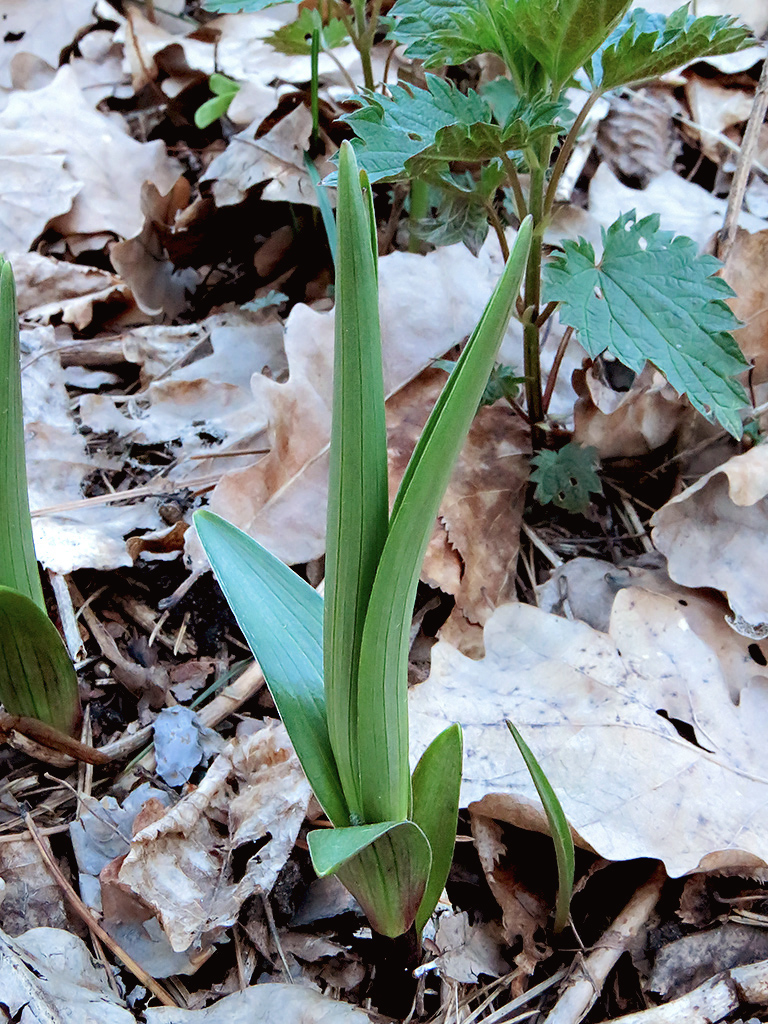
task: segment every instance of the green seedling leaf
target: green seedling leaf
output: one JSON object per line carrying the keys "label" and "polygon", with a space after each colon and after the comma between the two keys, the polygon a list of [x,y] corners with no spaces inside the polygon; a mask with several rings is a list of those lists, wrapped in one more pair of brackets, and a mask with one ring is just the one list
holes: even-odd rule
{"label": "green seedling leaf", "polygon": [[213,513],[203,510],[195,513],[194,519],[200,540],[229,604],[264,674],[267,684],[315,795],[332,822],[338,826],[349,825],[349,813],[329,739],[322,674],[322,631],[323,601],[317,592],[278,559],[247,535]]}
{"label": "green seedling leaf", "polygon": [[413,773],[413,821],[420,826],[430,845],[432,857],[428,883],[416,917],[416,929],[421,932],[434,911],[447,880],[452,861],[456,837],[462,770],[462,734],[459,725],[453,725],[438,735],[424,752]]}
{"label": "green seedling leaf", "polygon": [[389,530],[373,584],[360,647],[359,672],[359,708],[382,708],[389,728],[386,734],[372,727],[361,713],[356,727],[364,821],[386,821],[387,793],[399,784],[401,767],[408,759],[407,672],[410,622],[422,561],[452,468],[466,437],[517,297],[531,242],[531,218],[524,219],[507,263],[479,322],[434,407],[405,472],[391,515]]}
{"label": "green seedling leaf", "polygon": [[311,35],[316,27],[320,32],[320,48],[326,51],[346,44],[350,40],[345,25],[340,19],[332,18],[324,25],[317,11],[304,8],[297,20],[282,27],[272,34],[266,37],[265,41],[278,51],[288,55],[311,55]]}
{"label": "green seedling leaf", "polygon": [[7,712],[13,715],[38,719],[69,735],[73,733],[79,717],[80,708],[77,677],[60,635],[46,613],[29,596],[0,585],[0,698]]}
{"label": "green seedling leaf", "polygon": [[202,104],[195,112],[194,121],[196,127],[202,130],[225,115],[234,97],[240,89],[239,84],[223,75],[214,72],[209,79],[209,87],[214,94],[213,98]]}
{"label": "green seedling leaf", "polygon": [[656,78],[693,60],[737,51],[753,45],[755,41],[749,30],[737,23],[735,18],[726,15],[695,18],[688,14],[689,5],[685,4],[668,17],[638,9],[633,10],[611,35],[593,59],[589,71],[594,86],[604,91]]}
{"label": "green seedling leaf", "polygon": [[500,157],[510,150],[523,149],[544,137],[558,134],[562,128],[554,120],[562,106],[542,98],[521,101],[514,109],[505,125],[494,124],[490,106],[472,89],[465,96],[450,82],[431,75],[426,75],[427,89],[411,89],[400,84],[392,88],[390,97],[369,93],[365,94],[365,105],[345,117],[358,138],[355,145],[359,160],[372,182],[410,178],[444,181],[450,188],[452,181],[448,166],[451,161],[484,162]]}
{"label": "green seedling leaf", "polygon": [[533,498],[541,504],[553,504],[572,513],[584,513],[589,506],[591,493],[602,494],[602,485],[596,471],[597,464],[596,449],[582,447],[573,441],[556,451],[543,450],[532,458],[534,468],[529,479],[538,484]]}
{"label": "green seedling leaf", "polygon": [[[352,146],[345,142],[340,151],[338,197],[338,261],[336,269],[336,329],[326,551],[324,672],[329,734],[349,807],[364,823],[406,818],[410,791],[407,762],[397,770],[390,760],[377,784],[381,813],[369,818],[364,813],[356,741],[359,720],[380,735],[385,747],[392,747],[389,740],[392,718],[386,702],[378,705],[360,698],[358,658],[370,593],[387,533],[388,519],[388,490],[384,391],[378,304],[377,257],[373,249],[369,208],[360,186],[360,178]],[[391,751],[400,753],[396,741]]]}
{"label": "green seedling leaf", "polygon": [[634,210],[603,231],[604,253],[598,263],[592,246],[584,240],[563,242],[565,254],[554,258],[544,270],[546,301],[560,301],[559,319],[579,332],[579,340],[593,358],[606,349],[637,373],[648,359],[703,414],[717,419],[734,437],[740,437],[743,429],[739,412],[748,402],[744,389],[733,377],[748,367],[730,332],[740,325],[724,300],[734,294],[726,282],[714,275],[723,265],[713,257],[699,255],[692,239],[659,230],[659,215],[650,215],[637,223]]}
{"label": "green seedling leaf", "polygon": [[426,890],[431,864],[430,845],[422,831],[414,822],[404,821],[329,830],[317,830],[309,833],[307,838],[314,867],[320,877],[334,873],[346,888],[354,895],[375,931],[382,935],[396,937],[408,931],[415,919]]}
{"label": "green seedling leaf", "polygon": [[558,934],[567,924],[575,874],[575,851],[571,831],[559,800],[537,760],[512,722],[508,721],[506,723],[519,749],[540,798],[547,817],[555,848],[558,871],[558,889],[554,930]]}
{"label": "green seedling leaf", "polygon": [[[516,372],[513,367],[501,364],[495,364],[490,375],[479,404],[479,408],[492,405],[502,399],[515,399],[518,393],[520,385],[525,383],[525,377],[515,376]],[[433,361],[432,365],[449,373],[453,372],[457,363],[449,360],[439,359]]]}

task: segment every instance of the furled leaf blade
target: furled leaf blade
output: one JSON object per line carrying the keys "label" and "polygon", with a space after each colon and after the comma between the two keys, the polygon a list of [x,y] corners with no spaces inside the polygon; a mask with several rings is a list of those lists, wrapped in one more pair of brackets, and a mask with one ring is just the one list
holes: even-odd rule
{"label": "furled leaf blade", "polygon": [[656,78],[689,62],[706,57],[735,52],[755,44],[750,31],[728,15],[695,18],[688,14],[689,6],[685,4],[668,17],[638,9],[633,10],[611,35],[591,62],[590,75],[594,84],[603,91]]}
{"label": "furled leaf blade", "polygon": [[713,276],[722,264],[711,256],[699,256],[693,240],[660,230],[657,214],[637,222],[634,211],[622,216],[604,232],[604,253],[598,264],[592,247],[582,239],[577,243],[564,241],[564,255],[555,257],[545,269],[545,299],[560,302],[560,319],[578,331],[580,341],[593,357],[606,349],[624,364],[639,372],[648,359],[701,413],[715,417],[733,436],[741,437],[742,427],[739,411],[747,404],[746,392],[733,377],[748,367],[730,332],[740,325],[724,300],[733,293],[723,280]]}
{"label": "furled leaf blade", "polygon": [[[471,424],[519,291],[532,236],[531,219],[525,218],[502,275],[477,326],[433,410],[406,469],[391,515],[389,531],[372,589],[360,651],[358,737],[364,822],[385,820],[382,810],[388,806],[384,794],[399,784],[402,767],[408,756],[407,669],[410,623],[421,564],[454,463]],[[392,726],[386,736],[368,726],[367,709],[376,707]]]}
{"label": "furled leaf blade", "polygon": [[14,280],[10,262],[0,260],[0,585],[26,594],[44,612],[45,606],[35,555],[28,498],[21,386],[18,323]]}
{"label": "furled leaf blade", "polygon": [[321,876],[334,873],[358,901],[374,930],[382,935],[394,938],[408,931],[412,925],[424,896],[430,871],[431,857],[429,842],[420,828],[410,820],[330,830],[317,830],[309,833],[308,841],[315,871]]}
{"label": "furled leaf blade", "polygon": [[[359,766],[357,762],[356,721],[364,715],[370,728],[386,739],[391,723],[380,707],[359,707],[358,682],[358,658],[369,597],[388,526],[388,477],[383,375],[378,307],[377,255],[373,250],[369,211],[361,189],[355,154],[348,142],[340,150],[337,217],[338,253],[336,272],[336,327],[325,572],[324,670],[329,736],[350,810],[362,816]],[[408,787],[405,780],[385,793],[380,815],[365,822],[405,818],[408,810]]]}
{"label": "furled leaf blade", "polygon": [[195,513],[194,520],[201,542],[229,604],[264,673],[267,684],[315,795],[333,823],[341,826],[349,824],[349,814],[329,740],[322,675],[322,634],[323,600],[311,587],[278,559],[247,535],[213,513],[204,510]]}
{"label": "furled leaf blade", "polygon": [[79,718],[80,708],[77,677],[61,636],[44,611],[26,595],[8,587],[0,586],[0,700],[8,713],[17,716],[35,718],[71,735]]}
{"label": "furled leaf blade", "polygon": [[560,802],[546,775],[537,760],[517,729],[511,722],[507,721],[507,725],[520,751],[541,800],[549,825],[555,848],[558,871],[558,892],[556,904],[555,933],[561,932],[567,923],[573,887],[575,870],[575,852],[572,834]]}
{"label": "furled leaf blade", "polygon": [[456,836],[462,772],[462,734],[459,725],[453,725],[441,732],[425,750],[413,773],[413,808],[412,819],[423,831],[431,847],[432,859],[428,883],[416,917],[416,929],[421,932],[434,910],[444,888],[452,862]]}
{"label": "furled leaf blade", "polygon": [[571,442],[557,450],[542,450],[533,457],[531,481],[536,483],[535,500],[542,504],[553,504],[572,513],[584,513],[590,505],[590,494],[602,494],[602,484],[596,471],[597,463],[596,449]]}

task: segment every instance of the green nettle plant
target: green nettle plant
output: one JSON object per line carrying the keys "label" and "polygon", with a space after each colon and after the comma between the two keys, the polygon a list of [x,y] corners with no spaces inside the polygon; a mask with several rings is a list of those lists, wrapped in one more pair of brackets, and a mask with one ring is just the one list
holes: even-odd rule
{"label": "green nettle plant", "polygon": [[532,219],[524,219],[502,275],[477,326],[431,414],[410,461],[390,513],[388,509],[387,457],[377,275],[376,237],[370,189],[364,176],[361,184],[353,149],[345,142],[339,160],[335,362],[327,536],[325,599],[258,543],[209,511],[195,513],[197,531],[225,594],[263,670],[276,705],[317,798],[334,827],[309,832],[309,849],[318,876],[336,874],[361,904],[375,932],[390,938],[421,931],[436,905],[451,865],[457,820],[462,754],[461,731],[455,724],[431,742],[412,774],[409,769],[407,683],[409,632],[421,565],[444,490],[481,398],[518,294],[531,243]]}
{"label": "green nettle plant", "polygon": [[76,674],[58,631],[47,615],[35,554],[28,499],[21,392],[19,337],[14,280],[10,263],[0,258],[0,701],[10,715],[37,719],[71,735],[81,714]]}
{"label": "green nettle plant", "polygon": [[[387,95],[365,91],[358,109],[344,118],[358,137],[352,143],[371,182],[425,181],[443,195],[430,229],[436,242],[464,235],[477,247],[484,222],[495,228],[504,252],[507,248],[495,201],[499,188],[504,189],[519,220],[532,216],[533,235],[518,312],[523,323],[526,400],[535,449],[545,441],[545,418],[560,359],[574,331],[592,358],[606,351],[637,372],[650,360],[695,408],[740,438],[747,395],[735,378],[747,365],[730,333],[739,323],[724,301],[732,293],[726,282],[714,276],[722,264],[710,256],[699,256],[692,240],[660,230],[658,215],[637,220],[634,212],[625,213],[603,233],[603,252],[599,260],[588,241],[567,242],[542,271],[543,234],[553,211],[558,184],[588,113],[598,98],[619,88],[651,80],[692,60],[742,49],[753,42],[748,31],[728,16],[692,18],[684,6],[667,18],[630,8],[628,0],[398,0],[391,12],[396,22],[391,34],[428,68],[458,65],[488,51],[502,59],[509,75],[490,83],[483,92],[461,91],[449,81],[427,73],[424,89],[395,85]],[[545,391],[540,367],[540,334],[555,310],[567,329]],[[576,80],[589,94],[575,119],[567,104],[565,92]]]}

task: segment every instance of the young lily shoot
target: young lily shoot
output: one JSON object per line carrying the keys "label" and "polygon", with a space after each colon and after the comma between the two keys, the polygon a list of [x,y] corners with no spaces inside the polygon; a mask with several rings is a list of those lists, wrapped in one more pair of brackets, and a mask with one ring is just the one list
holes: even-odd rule
{"label": "young lily shoot", "polygon": [[348,142],[340,151],[338,181],[335,363],[328,508],[325,600],[296,574],[252,539],[209,511],[195,513],[198,534],[223,590],[261,666],[278,709],[315,794],[334,827],[315,830],[307,838],[317,875],[335,874],[357,899],[377,934],[391,938],[422,930],[443,891],[453,855],[461,778],[462,740],[459,725],[451,726],[435,738],[410,774],[407,678],[410,627],[421,566],[442,497],[489,378],[520,289],[531,246],[532,218],[524,218],[498,284],[429,418],[407,468],[391,511],[388,506],[387,454],[375,234],[370,186]]}
{"label": "young lily shoot", "polygon": [[0,701],[10,715],[37,719],[67,734],[73,733],[80,711],[77,677],[60,635],[47,614],[35,555],[27,488],[20,370],[19,336],[14,279],[10,263],[0,258]]}

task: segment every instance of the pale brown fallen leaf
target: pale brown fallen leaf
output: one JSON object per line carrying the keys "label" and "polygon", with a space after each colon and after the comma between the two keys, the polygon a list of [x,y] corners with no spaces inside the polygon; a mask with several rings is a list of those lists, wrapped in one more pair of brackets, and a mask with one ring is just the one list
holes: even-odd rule
{"label": "pale brown fallen leaf", "polygon": [[599,377],[594,362],[585,369],[576,370],[572,376],[573,386],[579,398],[574,408],[574,441],[586,447],[595,447],[600,458],[628,458],[645,455],[668,443],[674,434],[691,415],[691,410],[661,374],[649,363],[637,377],[628,391],[617,391]]}
{"label": "pale brown fallen leaf", "polygon": [[768,229],[752,233],[739,229],[732,249],[721,275],[733,289],[736,295],[727,301],[736,315],[743,322],[743,326],[735,332],[734,337],[746,358],[754,365],[751,381],[755,385],[768,381],[768,283],[765,272],[766,259],[768,255]]}
{"label": "pale brown fallen leaf", "polygon": [[81,330],[92,322],[94,304],[108,301],[116,296],[128,301],[127,289],[118,277],[104,270],[59,260],[31,252],[15,255],[12,262],[17,291],[18,310],[24,321],[44,325],[55,319]]}
{"label": "pale brown fallen leaf", "polygon": [[597,148],[600,155],[610,166],[613,172],[636,180],[643,185],[659,175],[674,168],[674,164],[682,149],[682,143],[674,122],[674,116],[681,111],[681,104],[675,98],[671,89],[658,86],[637,90],[628,97],[617,95],[611,97],[609,114],[600,125],[597,137]]}
{"label": "pale brown fallen leaf", "polygon": [[142,144],[130,137],[122,120],[108,118],[94,110],[84,96],[72,69],[64,65],[49,86],[33,92],[14,92],[0,118],[0,129],[21,133],[27,156],[64,155],[64,170],[79,187],[70,211],[56,219],[55,226],[62,234],[99,232],[109,230],[128,239],[138,233],[143,222],[140,206],[140,190],[145,180],[153,181],[163,193],[168,191],[178,176],[180,170],[176,162],[167,155],[164,144],[159,141]]}
{"label": "pale brown fallen leaf", "polygon": [[[300,104],[264,135],[256,138],[260,120],[253,121],[245,130],[231,138],[225,151],[214,159],[202,177],[203,181],[213,181],[213,195],[218,206],[232,205],[243,201],[249,189],[253,186],[264,181],[269,182],[261,195],[261,199],[318,205],[315,189],[304,164],[304,154],[308,147],[312,128],[312,116],[306,105]],[[319,168],[320,178],[332,170],[331,164]],[[330,201],[335,202],[334,190],[325,189]]]}
{"label": "pale brown fallen leaf", "polygon": [[[590,185],[589,198],[589,210],[606,228],[621,215],[635,208],[638,219],[657,212],[660,216],[660,227],[692,238],[702,250],[713,234],[721,229],[728,201],[716,197],[700,186],[686,180],[670,170],[653,179],[646,189],[640,191],[623,185],[605,163],[601,163]],[[747,230],[755,232],[766,228],[766,222],[742,210],[738,223]]]}
{"label": "pale brown fallen leaf", "polygon": [[0,247],[8,255],[27,251],[52,218],[69,210],[75,197],[84,187],[65,166],[65,156],[41,133],[21,128],[10,129],[0,124],[0,174],[4,183],[0,200]]}
{"label": "pale brown fallen leaf", "polygon": [[[546,831],[545,819],[532,782],[503,721],[509,717],[516,723],[547,775],[579,840],[610,860],[648,857],[662,860],[673,877],[696,869],[706,857],[708,866],[730,859],[768,860],[768,825],[762,812],[768,793],[768,767],[764,739],[766,685],[746,687],[736,708],[714,652],[691,629],[674,599],[634,588],[619,592],[612,610],[610,636],[527,605],[506,605],[496,611],[485,627],[486,658],[472,662],[441,641],[433,648],[431,678],[410,692],[413,756],[417,756],[444,725],[456,720],[464,727],[465,755],[461,802],[477,813]],[[662,713],[690,725],[700,745],[683,738]]]}
{"label": "pale brown fallen leaf", "polygon": [[754,625],[768,622],[768,497],[768,447],[761,445],[735,457],[704,476],[657,511],[652,519],[654,544],[667,556],[670,576],[677,582],[690,587],[708,586],[723,591],[736,615]]}
{"label": "pale brown fallen leaf", "polygon": [[0,37],[0,87],[7,88],[11,86],[10,63],[17,54],[32,54],[54,67],[58,66],[61,51],[71,44],[82,30],[94,22],[93,0],[70,0],[66,3],[60,3],[55,0],[4,0],[2,11],[3,37]]}
{"label": "pale brown fallen leaf", "polygon": [[[233,739],[210,766],[201,782],[168,812],[136,833],[118,875],[119,883],[130,887],[144,902],[155,910],[173,949],[180,952],[200,943],[204,946],[234,922],[244,900],[255,892],[269,893],[293,847],[309,803],[311,791],[282,724],[272,720],[253,733]],[[236,881],[232,873],[231,852],[244,844],[258,842],[268,836],[268,840],[248,862],[243,875]],[[221,823],[226,823],[226,838],[221,833]]]}
{"label": "pale brown fallen leaf", "polygon": [[509,965],[502,954],[505,944],[499,924],[494,921],[471,924],[467,911],[449,913],[440,917],[434,941],[440,951],[437,960],[438,968],[442,976],[462,984],[476,984],[482,975],[498,977],[509,973]]}
{"label": "pale brown fallen leaf", "polygon": [[515,963],[524,970],[526,974],[531,974],[537,965],[551,954],[551,950],[539,940],[545,935],[550,909],[545,900],[525,887],[516,876],[515,861],[515,850],[509,852],[503,838],[503,829],[499,823],[480,814],[470,814],[470,821],[475,847],[488,884],[502,911],[502,923],[505,942],[510,946],[515,946],[521,939],[522,950],[515,958]]}
{"label": "pale brown fallen leaf", "polygon": [[0,844],[0,879],[4,884],[0,897],[0,926],[8,935],[18,936],[28,929],[37,927],[56,928],[67,928],[67,918],[65,905],[60,888],[52,878],[41,856],[37,846],[30,837],[23,835],[14,841]]}
{"label": "pale brown fallen leaf", "polygon": [[197,272],[191,268],[177,270],[168,257],[163,241],[164,233],[173,231],[178,214],[190,204],[191,186],[185,177],[180,176],[166,195],[162,194],[152,182],[144,182],[141,191],[141,209],[146,221],[138,236],[113,244],[109,253],[112,264],[123,281],[130,289],[140,309],[150,316],[164,315],[171,321],[186,309],[189,296],[194,290],[199,280]]}
{"label": "pale brown fallen leaf", "polygon": [[728,129],[748,121],[754,99],[754,93],[740,88],[728,88],[714,80],[692,75],[687,79],[685,90],[695,128],[690,129],[698,134],[698,143],[704,156],[716,163],[722,163],[728,151],[719,137]]}

